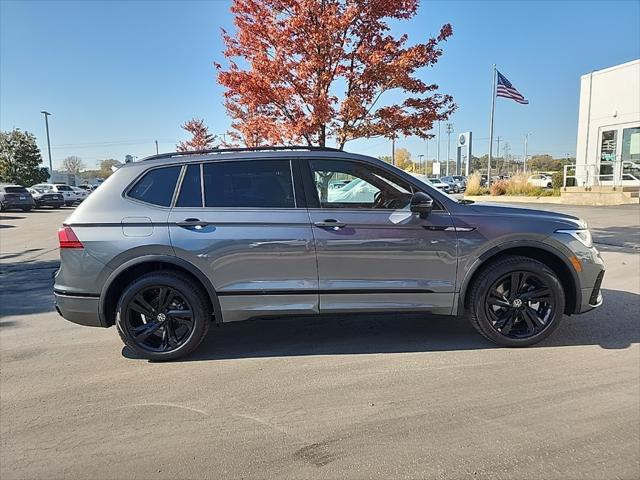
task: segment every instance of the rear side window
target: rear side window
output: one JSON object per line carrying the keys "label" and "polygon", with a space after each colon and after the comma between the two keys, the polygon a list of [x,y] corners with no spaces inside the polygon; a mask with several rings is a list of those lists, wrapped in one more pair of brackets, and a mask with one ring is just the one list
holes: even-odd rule
{"label": "rear side window", "polygon": [[260,160],[253,161],[220,162],[204,164],[203,171],[204,175],[205,205],[209,207],[242,207],[295,208],[294,192],[289,160]]}
{"label": "rear side window", "polygon": [[72,191],[72,188],[68,186],[64,185],[57,185],[56,187],[58,191]]}
{"label": "rear side window", "polygon": [[173,166],[171,167],[159,168],[151,170],[144,175],[134,186],[128,193],[129,197],[148,203],[160,206],[170,206],[180,170],[181,166]]}
{"label": "rear side window", "polygon": [[200,167],[199,163],[194,165],[189,165],[182,181],[179,195],[176,203],[176,207],[202,207],[202,191],[200,171]]}

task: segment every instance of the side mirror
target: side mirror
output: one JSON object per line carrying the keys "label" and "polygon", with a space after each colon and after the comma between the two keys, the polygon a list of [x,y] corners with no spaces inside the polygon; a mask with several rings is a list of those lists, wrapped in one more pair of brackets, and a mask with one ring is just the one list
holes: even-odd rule
{"label": "side mirror", "polygon": [[433,206],[433,200],[430,196],[423,192],[417,192],[411,197],[410,208],[411,212],[419,214],[420,218],[425,218],[431,213]]}

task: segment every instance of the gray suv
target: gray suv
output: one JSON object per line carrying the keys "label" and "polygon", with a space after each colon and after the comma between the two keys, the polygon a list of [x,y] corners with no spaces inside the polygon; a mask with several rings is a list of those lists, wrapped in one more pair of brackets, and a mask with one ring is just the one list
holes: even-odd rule
{"label": "gray suv", "polygon": [[[600,305],[604,266],[584,221],[568,215],[502,206],[484,205],[452,198],[413,176],[376,159],[327,148],[273,147],[162,154],[122,166],[73,212],[59,231],[61,266],[54,279],[57,311],[66,319],[84,325],[107,327],[115,325],[124,343],[139,356],[154,360],[171,360],[192,352],[203,340],[211,323],[234,322],[254,318],[382,312],[416,312],[452,316],[467,315],[478,332],[497,344],[510,347],[530,345],[547,337],[558,325],[563,315],[582,313]],[[337,180],[347,183],[342,189],[330,188]]]}

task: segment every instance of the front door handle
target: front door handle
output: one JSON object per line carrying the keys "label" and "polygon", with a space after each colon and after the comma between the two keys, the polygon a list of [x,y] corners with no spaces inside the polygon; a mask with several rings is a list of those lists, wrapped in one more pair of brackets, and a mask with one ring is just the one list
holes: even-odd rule
{"label": "front door handle", "polygon": [[211,223],[195,218],[188,218],[181,222],[176,222],[176,226],[177,225],[181,227],[200,227],[200,228],[208,226]]}
{"label": "front door handle", "polygon": [[329,228],[338,229],[346,226],[346,224],[337,220],[333,219],[326,219],[323,221],[314,222],[315,227],[325,228]]}

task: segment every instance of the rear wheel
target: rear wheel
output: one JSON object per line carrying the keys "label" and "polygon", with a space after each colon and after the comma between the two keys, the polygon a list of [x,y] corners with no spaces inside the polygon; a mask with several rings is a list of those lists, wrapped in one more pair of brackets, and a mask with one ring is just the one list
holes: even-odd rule
{"label": "rear wheel", "polygon": [[542,263],[526,257],[509,256],[492,263],[479,274],[471,287],[468,306],[471,314],[471,322],[478,332],[493,342],[503,346],[526,346],[534,344],[549,336],[558,326],[562,318],[565,306],[565,300],[563,288],[555,273]]}
{"label": "rear wheel", "polygon": [[24,212],[28,212],[32,210],[34,208],[32,207],[25,207],[21,209]]}
{"label": "rear wheel", "polygon": [[173,360],[193,352],[206,336],[211,319],[206,295],[200,286],[187,276],[177,272],[159,272],[144,275],[129,285],[122,294],[118,303],[116,314],[116,326],[122,341],[142,358],[159,361]]}

